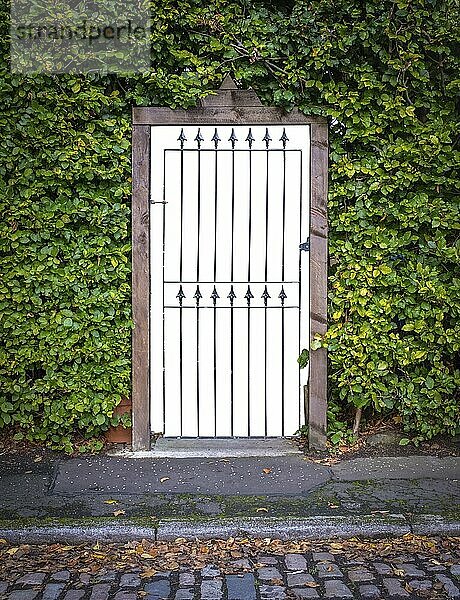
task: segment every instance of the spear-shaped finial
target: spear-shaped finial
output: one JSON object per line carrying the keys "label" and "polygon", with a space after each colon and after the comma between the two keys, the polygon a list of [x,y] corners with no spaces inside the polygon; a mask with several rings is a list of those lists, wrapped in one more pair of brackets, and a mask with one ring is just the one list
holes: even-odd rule
{"label": "spear-shaped finial", "polygon": [[249,131],[245,141],[247,141],[249,145],[250,150],[251,149],[254,141],[255,141],[255,139],[252,133],[252,129],[250,128],[249,127]]}
{"label": "spear-shaped finial", "polygon": [[250,292],[250,287],[248,284],[248,288],[246,293],[244,297],[248,300],[247,301],[248,307],[250,307],[250,300],[254,297],[251,291]]}
{"label": "spear-shaped finial", "polygon": [[187,139],[184,132],[183,127],[179,136],[177,139],[179,142],[180,140],[181,148],[182,150],[184,146],[184,142],[188,140]]}
{"label": "spear-shaped finial", "polygon": [[286,133],[285,128],[283,128],[283,132],[280,138],[280,141],[282,141],[283,147],[284,150],[286,146],[286,142],[290,140],[289,139]]}
{"label": "spear-shaped finial", "polygon": [[270,135],[267,126],[266,131],[264,137],[263,136],[262,140],[265,141],[266,146],[267,150],[269,148],[269,144],[272,139]]}
{"label": "spear-shaped finial", "polygon": [[267,304],[268,298],[272,298],[271,297],[268,292],[267,287],[265,284],[265,288],[263,293],[261,297],[262,298],[264,299],[264,305],[267,306]]}
{"label": "spear-shaped finial", "polygon": [[232,130],[231,134],[229,138],[229,142],[230,141],[232,145],[232,149],[234,149],[236,141],[238,141],[238,138],[237,138],[233,127]]}
{"label": "spear-shaped finial", "polygon": [[231,306],[233,306],[234,300],[236,297],[236,295],[233,288],[233,285],[231,285],[230,293],[229,293],[227,297],[228,299],[229,297]]}
{"label": "spear-shaped finial", "polygon": [[180,285],[179,291],[177,295],[175,297],[179,299],[179,303],[181,307],[182,305],[183,299],[186,297],[183,291],[182,285]]}
{"label": "spear-shaped finial", "polygon": [[278,297],[279,298],[281,299],[281,305],[284,306],[285,298],[286,300],[287,296],[284,290],[284,286],[283,285],[280,293]]}
{"label": "spear-shaped finial", "polygon": [[213,305],[216,306],[216,302],[218,298],[220,298],[219,294],[218,294],[215,286],[214,285],[213,291],[210,297],[211,297],[213,301]]}
{"label": "spear-shaped finial", "polygon": [[221,139],[218,134],[217,128],[215,128],[215,131],[212,138],[211,139],[214,143],[215,149],[217,149],[218,145],[218,144],[221,140]]}
{"label": "spear-shaped finial", "polygon": [[198,130],[196,137],[194,139],[197,143],[198,149],[202,148],[201,147],[201,143],[204,139],[201,133],[201,129],[199,127]]}
{"label": "spear-shaped finial", "polygon": [[196,299],[196,304],[197,308],[199,306],[199,302],[202,297],[202,295],[199,289],[199,285],[197,285],[196,291],[193,297]]}

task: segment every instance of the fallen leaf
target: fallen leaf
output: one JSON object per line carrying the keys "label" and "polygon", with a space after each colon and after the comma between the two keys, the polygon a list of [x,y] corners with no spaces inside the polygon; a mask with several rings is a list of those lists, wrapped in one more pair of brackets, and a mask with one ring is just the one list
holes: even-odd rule
{"label": "fallen leaf", "polygon": [[43,457],[38,456],[38,458],[37,456],[34,460],[34,464],[35,463],[39,462],[43,460]]}
{"label": "fallen leaf", "polygon": [[146,578],[154,576],[158,571],[155,569],[148,569],[139,575],[142,578]]}
{"label": "fallen leaf", "polygon": [[319,586],[319,584],[315,582],[307,582],[303,585],[306,587],[309,587],[314,588]]}
{"label": "fallen leaf", "polygon": [[8,555],[14,555],[19,549],[19,547],[13,547],[15,548],[11,548],[6,551]]}
{"label": "fallen leaf", "polygon": [[163,477],[160,479],[160,483],[162,483],[170,479],[169,477]]}
{"label": "fallen leaf", "polygon": [[113,515],[116,516],[124,515],[125,513],[125,511],[123,510],[117,510],[113,512]]}
{"label": "fallen leaf", "polygon": [[117,500],[109,499],[110,500],[105,500],[104,503],[112,505],[113,504],[117,504],[118,502]]}
{"label": "fallen leaf", "polygon": [[256,509],[256,512],[263,512],[267,513],[269,512],[267,508],[263,507],[260,507]]}
{"label": "fallen leaf", "polygon": [[271,473],[271,469],[267,468],[264,468],[263,471],[264,474],[267,474]]}

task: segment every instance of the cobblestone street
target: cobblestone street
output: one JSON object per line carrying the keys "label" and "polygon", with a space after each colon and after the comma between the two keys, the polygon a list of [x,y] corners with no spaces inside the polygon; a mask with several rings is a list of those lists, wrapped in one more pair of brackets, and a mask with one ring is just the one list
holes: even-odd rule
{"label": "cobblestone street", "polygon": [[[196,555],[199,566],[179,564],[174,550],[170,553],[162,551],[162,561],[170,560],[172,567],[170,571],[160,571],[145,564],[136,566],[120,560],[120,556],[101,565],[91,564],[92,555],[96,562],[107,550],[97,545],[91,549],[75,547],[76,557],[71,547],[51,546],[47,562],[46,546],[10,548],[2,556],[2,575],[0,579],[0,598],[10,600],[134,600],[141,598],[148,600],[196,600],[251,600],[320,598],[335,599],[354,598],[359,599],[460,598],[460,551],[458,538],[450,538],[450,543],[443,543],[434,553],[426,543],[421,545],[422,551],[401,551],[401,544],[394,550],[380,542],[381,557],[378,544],[370,542],[374,550],[369,555],[363,542],[356,546],[333,542],[319,550],[317,545],[311,550],[295,553],[287,551],[290,543],[285,543],[274,552],[270,543],[265,551],[250,552],[251,541],[243,540],[249,550],[229,554],[217,561],[198,541],[186,551]],[[143,552],[144,547],[138,547],[132,551],[144,558],[155,557],[155,546],[149,546],[150,550]],[[65,557],[72,554],[71,568],[65,568]],[[6,554],[10,566],[5,569],[4,558]],[[19,554],[18,564],[14,566],[14,554]],[[232,559],[231,554],[244,557]],[[82,557],[82,563],[78,558],[78,552]],[[199,552],[205,552],[205,558]]]}

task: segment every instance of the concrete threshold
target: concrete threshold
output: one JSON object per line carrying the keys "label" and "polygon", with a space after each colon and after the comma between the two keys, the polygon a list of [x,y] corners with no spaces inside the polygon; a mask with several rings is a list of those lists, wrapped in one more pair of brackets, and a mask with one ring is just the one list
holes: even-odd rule
{"label": "concrete threshold", "polygon": [[123,450],[110,453],[111,456],[117,456],[127,458],[231,458],[252,457],[272,457],[296,455],[301,454],[296,442],[295,438],[158,438],[152,450],[136,452]]}

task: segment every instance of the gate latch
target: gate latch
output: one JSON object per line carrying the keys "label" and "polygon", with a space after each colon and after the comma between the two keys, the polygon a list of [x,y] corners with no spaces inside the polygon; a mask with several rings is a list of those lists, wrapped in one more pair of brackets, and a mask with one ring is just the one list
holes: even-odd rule
{"label": "gate latch", "polygon": [[307,240],[299,245],[299,249],[302,251],[309,251],[310,249],[310,240],[308,237]]}

